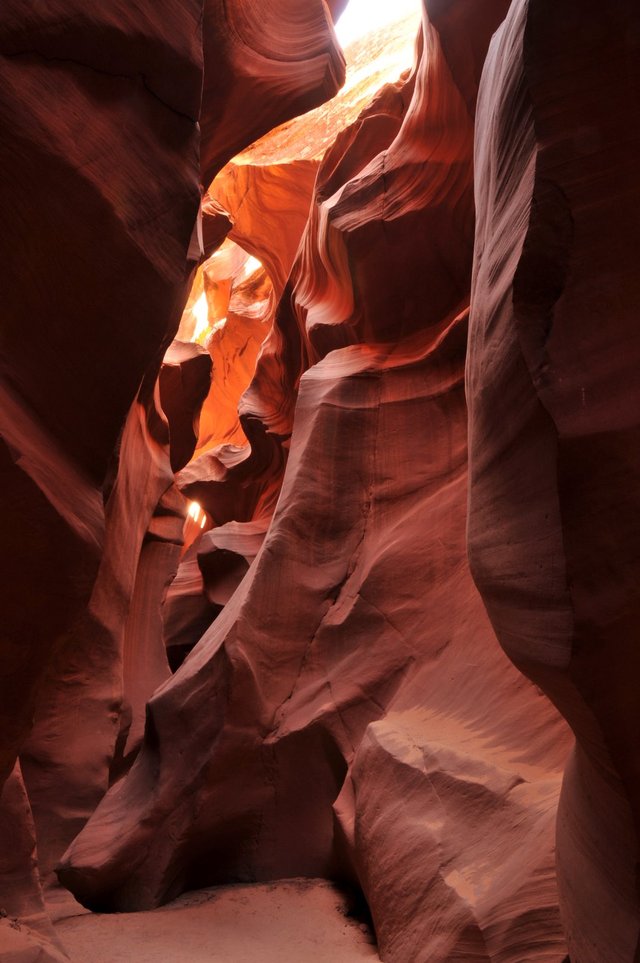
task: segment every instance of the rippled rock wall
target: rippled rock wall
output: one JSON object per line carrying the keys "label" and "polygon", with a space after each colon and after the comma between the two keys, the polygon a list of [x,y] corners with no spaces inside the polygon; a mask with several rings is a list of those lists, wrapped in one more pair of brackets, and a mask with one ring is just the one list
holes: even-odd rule
{"label": "rippled rock wall", "polygon": [[[3,537],[0,782],[14,770],[17,754],[24,753],[24,777],[31,796],[45,876],[97,803],[137,739],[145,700],[169,671],[162,646],[159,604],[182,540],[183,500],[174,490],[169,457],[169,427],[158,403],[155,383],[163,356],[176,330],[201,246],[198,226],[201,186],[231,155],[274,125],[331,97],[343,79],[344,65],[321,2],[261,4],[261,32],[238,29],[237,19],[255,22],[254,4],[238,0],[232,5],[201,0],[130,5],[116,1],[95,10],[72,0],[26,8],[19,0],[8,0],[0,13],[2,152],[2,261],[7,279],[1,333]],[[39,879],[25,841],[24,856],[0,882],[0,904],[11,916],[19,871],[26,895],[19,903],[24,953],[28,953],[31,912],[40,913]],[[29,805],[13,806],[2,826],[2,847],[35,837]],[[239,120],[232,103],[258,86],[266,109],[261,116]],[[233,131],[223,119],[228,112],[235,114]]]}
{"label": "rippled rock wall", "polygon": [[[565,963],[631,963],[638,955],[637,569],[638,273],[639,189],[637,184],[640,16],[631,0],[604,8],[575,0],[425,0],[413,68],[378,90],[354,119],[348,101],[337,102],[316,143],[303,123],[251,141],[333,96],[345,75],[323,0],[208,0],[91,12],[69,0],[25,13],[11,0],[0,12],[0,112],[5,120],[2,263],[16,280],[5,291],[2,336],[3,624],[0,687],[0,959],[61,961],[41,896],[64,850],[58,877],[83,903],[97,910],[144,910],[198,885],[305,875],[338,879],[361,888],[371,911],[382,959],[391,963]],[[191,342],[200,297],[217,325],[203,347]],[[199,502],[185,529],[186,496]],[[262,263],[245,273],[248,253]]]}

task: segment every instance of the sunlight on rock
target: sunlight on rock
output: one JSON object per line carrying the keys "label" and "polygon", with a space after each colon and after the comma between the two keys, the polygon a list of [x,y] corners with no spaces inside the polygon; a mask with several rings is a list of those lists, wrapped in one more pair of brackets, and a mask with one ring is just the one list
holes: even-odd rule
{"label": "sunlight on rock", "polygon": [[192,313],[197,321],[194,330],[193,335],[191,340],[195,342],[202,343],[209,331],[207,294],[203,291],[191,308]]}

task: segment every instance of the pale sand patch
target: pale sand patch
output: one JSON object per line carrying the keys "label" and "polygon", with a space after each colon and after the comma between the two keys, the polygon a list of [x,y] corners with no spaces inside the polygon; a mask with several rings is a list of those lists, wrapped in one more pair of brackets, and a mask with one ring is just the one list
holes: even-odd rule
{"label": "pale sand patch", "polygon": [[366,925],[348,916],[348,903],[344,896],[327,881],[296,879],[270,883],[216,887],[186,894],[164,907],[143,913],[92,914],[68,900],[50,908],[57,917],[56,931],[74,963],[354,963],[379,961],[372,936]]}

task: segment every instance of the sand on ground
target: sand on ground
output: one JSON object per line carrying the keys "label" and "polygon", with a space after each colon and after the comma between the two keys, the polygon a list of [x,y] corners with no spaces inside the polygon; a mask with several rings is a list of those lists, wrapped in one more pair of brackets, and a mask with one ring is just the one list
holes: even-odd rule
{"label": "sand on ground", "polygon": [[367,925],[351,916],[347,898],[328,882],[320,880],[294,879],[262,884],[246,884],[211,888],[185,894],[170,904],[146,913],[91,914],[69,898],[60,897],[50,907],[58,934],[73,963],[357,963],[379,961],[372,934]]}

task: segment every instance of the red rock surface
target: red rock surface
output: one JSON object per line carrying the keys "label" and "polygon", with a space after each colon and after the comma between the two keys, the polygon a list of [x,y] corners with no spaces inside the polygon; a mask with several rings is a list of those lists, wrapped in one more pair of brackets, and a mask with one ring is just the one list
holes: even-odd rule
{"label": "red rock surface", "polygon": [[640,92],[640,14],[636,4],[626,1],[607,8],[570,2],[559,5],[516,2],[489,55],[478,111],[476,180],[478,204],[475,279],[468,378],[471,418],[470,550],[474,573],[502,645],[516,664],[552,697],[573,728],[578,742],[566,769],[558,821],[558,879],[571,959],[584,963],[638,959],[640,918],[637,884],[640,777],[637,737],[640,727],[638,695],[638,436],[640,340],[636,318],[640,287],[635,255],[640,239],[640,192],[636,172],[640,135],[637,111],[629,110]]}
{"label": "red rock surface", "polygon": [[[196,338],[209,349],[214,371],[211,389],[201,414],[197,458],[179,477],[180,490],[203,506],[213,526],[234,526],[234,543],[240,546],[240,559],[228,555],[229,573],[223,572],[219,550],[215,567],[227,587],[226,574],[243,572],[242,527],[248,526],[246,539],[251,551],[258,531],[264,535],[282,484],[290,422],[284,438],[271,438],[265,424],[275,397],[279,405],[290,402],[279,383],[284,359],[278,335],[270,335],[276,304],[282,294],[306,226],[320,157],[347,123],[355,118],[385,78],[398,75],[415,43],[416,17],[406,17],[383,32],[375,33],[352,45],[346,53],[350,79],[344,90],[328,104],[278,128],[254,144],[228,164],[213,181],[205,197],[203,231],[206,252],[226,235],[228,240],[207,260],[197,275],[181,323],[179,338]],[[193,560],[185,560],[185,572],[171,592],[167,645],[184,652],[184,634],[193,616],[197,623],[210,608],[203,597],[198,603],[194,595]],[[245,278],[247,268],[237,245],[260,261],[265,269]],[[195,315],[203,309],[203,294],[208,308],[208,326],[202,332]],[[183,603],[179,597],[179,586],[184,584],[187,595]],[[255,364],[263,351],[258,373]]]}
{"label": "red rock surface", "polygon": [[[271,356],[263,352],[255,381],[271,366],[285,372],[270,395],[273,417],[262,422],[283,438],[294,424],[283,488],[263,546],[244,581],[176,675],[151,700],[144,748],[129,776],[108,795],[66,856],[61,878],[89,905],[122,909],[155,905],[184,888],[211,882],[305,874],[345,874],[360,881],[371,909],[384,960],[519,960],[534,947],[537,960],[561,961],[566,952],[558,914],[553,862],[555,809],[569,736],[555,709],[505,660],[496,643],[465,561],[466,417],[463,383],[473,233],[472,118],[435,28],[425,19],[421,64],[407,86],[388,87],[352,130],[345,130],[323,162],[308,231],[278,312]],[[496,7],[475,5],[453,28],[476,35]]]}
{"label": "red rock surface", "polygon": [[[2,265],[10,281],[3,298],[2,353],[3,491],[2,664],[0,679],[0,781],[12,770],[17,752],[24,750],[28,782],[29,759],[63,762],[53,795],[50,774],[41,768],[33,779],[36,821],[39,809],[53,835],[39,840],[47,869],[87,817],[107,785],[107,769],[117,730],[114,652],[105,657],[104,627],[96,613],[96,580],[104,569],[109,537],[101,490],[121,431],[146,369],[154,362],[185,294],[187,251],[198,206],[197,131],[201,70],[195,37],[199,12],[195,3],[163,4],[165,21],[146,5],[87,13],[86,5],[53,3],[27,10],[11,0],[0,11],[2,151]],[[96,716],[72,716],[61,682],[66,677],[73,705],[78,662],[101,706]],[[0,882],[0,906],[10,900],[11,881]],[[29,734],[35,712],[39,732],[56,738],[38,743],[36,733]],[[49,726],[48,711],[54,703],[64,712]],[[116,598],[108,618],[118,619]],[[59,833],[59,816],[67,827]]]}
{"label": "red rock surface", "polygon": [[[219,169],[237,153],[275,126],[324,102],[334,95],[344,81],[345,72],[344,61],[327,21],[327,8],[322,0],[237,0],[231,3],[219,0],[207,0],[204,4],[203,33],[204,75],[201,160],[202,182],[207,185]],[[257,102],[260,110],[246,109]]]}
{"label": "red rock surface", "polygon": [[[638,955],[637,849],[639,800],[637,666],[637,322],[640,189],[637,182],[640,16],[631,0],[604,8],[571,0],[425,0],[415,68],[374,94],[364,64],[381,38],[359,44],[362,72],[327,114],[289,120],[334,93],[344,69],[322,0],[213,0],[88,10],[73,0],[25,12],[11,0],[0,11],[2,148],[3,264],[19,282],[7,285],[2,340],[3,621],[0,692],[0,960],[63,960],[44,910],[42,887],[65,846],[59,878],[91,908],[146,910],[194,886],[305,875],[339,879],[362,889],[371,912],[382,959],[391,963],[567,963],[607,963],[631,963]],[[249,148],[246,143],[282,121],[284,125]],[[210,333],[195,330],[204,303]],[[247,251],[262,263],[246,272]]]}
{"label": "red rock surface", "polygon": [[273,287],[276,301],[281,296],[307,221],[318,164],[312,160],[295,159],[285,163],[265,165],[231,163],[216,177],[208,192],[222,208],[229,213],[232,221],[229,237],[263,263]]}
{"label": "red rock surface", "polygon": [[159,377],[160,403],[169,423],[170,449],[171,466],[174,472],[184,467],[190,460],[198,443],[200,413],[202,405],[210,390],[212,364],[208,353],[198,345],[175,340],[165,354]]}
{"label": "red rock surface", "polygon": [[[276,300],[281,296],[306,225],[319,159],[345,125],[355,118],[384,80],[401,72],[415,35],[415,17],[406,17],[387,30],[355,43],[347,52],[349,83],[330,103],[276,129],[241,153],[216,176],[204,200],[204,237],[219,238],[225,233],[264,265],[274,290],[267,303],[258,305],[262,298],[235,283],[234,293],[246,306],[229,311],[229,295],[239,269],[230,250],[221,249],[205,264],[201,286],[197,278],[183,320],[182,337],[191,337],[193,318],[189,311],[204,289],[208,297],[210,325],[226,317],[226,324],[214,332],[207,344],[214,360],[214,376],[211,393],[202,414],[198,454],[224,444],[234,448],[211,455],[200,464],[194,464],[181,480],[182,489],[205,504],[210,514],[220,522],[272,515],[285,461],[280,445],[265,437],[264,418],[268,419],[274,396],[282,405],[281,368],[283,361],[279,335],[269,336]],[[255,490],[253,508],[246,496],[249,477]],[[254,379],[255,365],[262,344],[264,356]],[[238,498],[238,509],[232,509],[234,498]],[[242,424],[252,439],[249,445]],[[239,404],[241,419],[236,418]]]}
{"label": "red rock surface", "polygon": [[[116,4],[95,10],[75,1],[53,2],[26,11],[20,1],[8,0],[0,12],[2,146],[2,263],[7,277],[1,342],[3,543],[0,699],[0,784],[13,769],[17,752],[22,752],[45,873],[94,807],[112,775],[128,763],[139,739],[146,698],[169,673],[162,645],[159,603],[180,549],[184,502],[172,487],[167,426],[153,389],[161,359],[175,332],[199,247],[196,223],[201,185],[236,151],[274,124],[333,95],[342,77],[343,63],[321,1],[261,4],[264,24],[255,30],[255,4],[238,0],[233,4],[195,2]],[[238,113],[233,105],[260,88],[265,110],[258,116]],[[0,879],[0,906],[9,903],[12,878]],[[37,888],[30,883],[34,912],[39,912]],[[2,848],[7,845],[8,824],[3,824]],[[20,912],[30,915],[26,897]]]}
{"label": "red rock surface", "polygon": [[297,160],[320,162],[325,153],[333,144],[337,133],[352,125],[385,83],[396,81],[401,74],[410,68],[414,58],[416,40],[420,26],[420,3],[413,12],[387,24],[384,28],[365,32],[362,37],[353,41],[345,50],[347,77],[345,85],[333,99],[312,111],[283,124],[249,146],[234,158],[233,165],[256,167],[289,164]]}
{"label": "red rock surface", "polygon": [[228,238],[218,251],[205,262],[196,278],[193,292],[183,315],[179,334],[204,344],[212,362],[211,384],[200,411],[195,451],[196,458],[208,451],[223,446],[244,447],[247,440],[240,422],[238,408],[240,399],[252,380],[260,348],[271,327],[274,306],[273,285],[262,265]]}
{"label": "red rock surface", "polygon": [[0,958],[11,963],[26,963],[31,960],[47,963],[64,963],[67,957],[55,935],[46,913],[36,863],[36,842],[32,816],[19,765],[17,763],[0,791],[0,838],[3,842],[0,852],[0,877],[2,881],[2,893],[0,907]]}
{"label": "red rock surface", "polygon": [[175,489],[169,460],[168,427],[152,393],[145,406],[137,401],[132,407],[120,443],[118,470],[105,509],[105,535],[101,562],[86,611],[74,620],[44,674],[31,733],[21,747],[21,760],[38,833],[40,870],[47,882],[60,855],[94,809],[108,787],[111,767],[117,768],[140,740],[146,701],[161,682],[170,675],[161,641],[162,625],[160,607],[164,586],[177,567],[183,524],[183,500]]}

